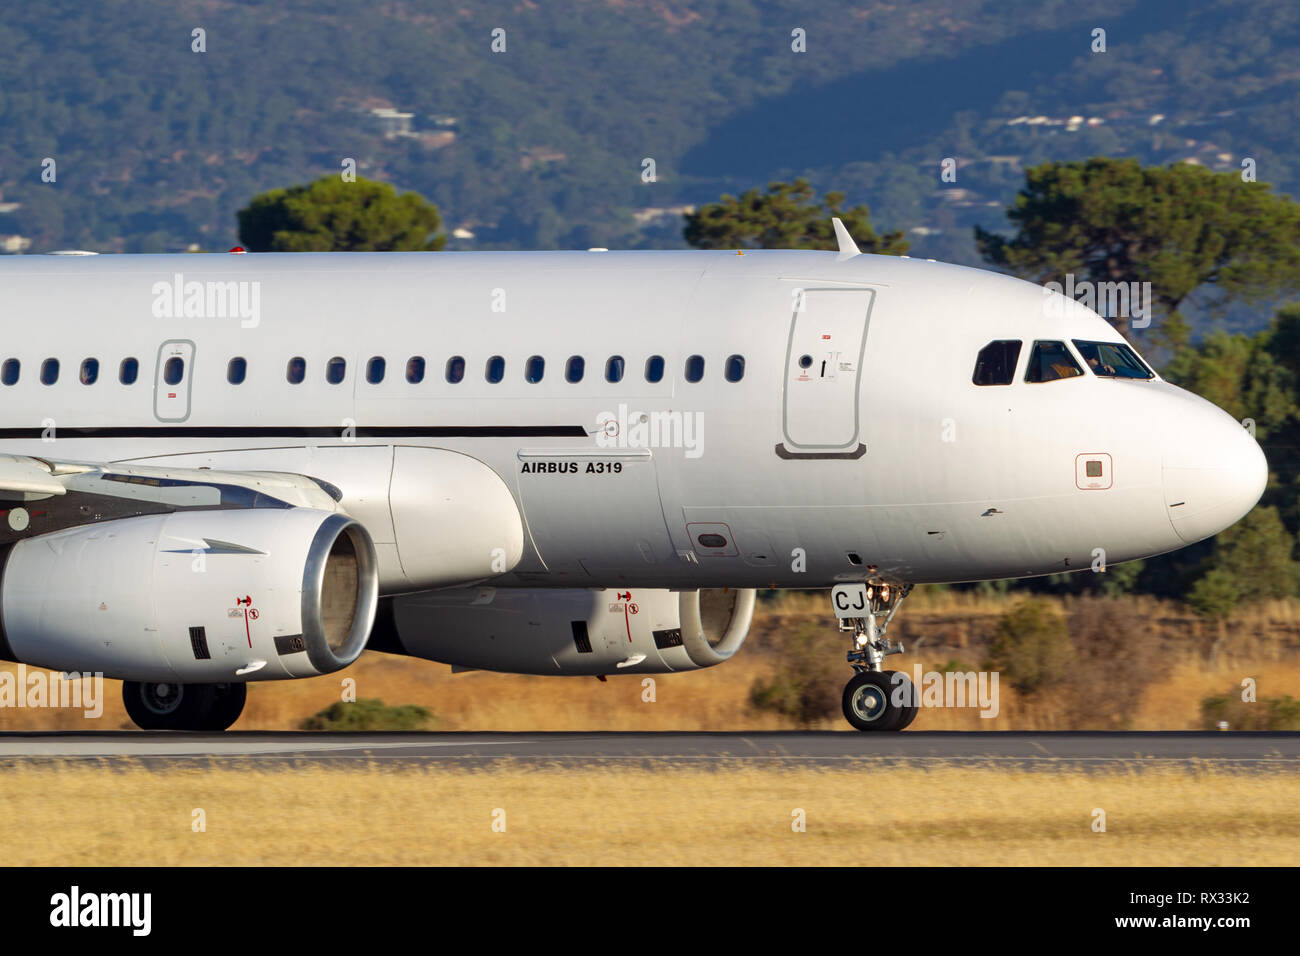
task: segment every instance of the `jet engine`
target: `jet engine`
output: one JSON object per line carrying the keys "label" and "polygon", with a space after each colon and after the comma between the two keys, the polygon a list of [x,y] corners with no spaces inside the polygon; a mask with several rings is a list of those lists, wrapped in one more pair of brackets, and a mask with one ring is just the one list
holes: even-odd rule
{"label": "jet engine", "polygon": [[375,550],[367,530],[347,515],[303,507],[196,510],[117,519],[40,535],[7,546],[0,558],[0,657],[57,670],[94,671],[129,681],[216,683],[307,677],[335,671],[352,663],[364,648],[377,606],[378,586]]}
{"label": "jet engine", "polygon": [[694,670],[719,664],[732,656],[745,640],[754,614],[755,592],[751,589],[719,589],[695,591],[578,589],[481,589],[444,590],[382,600],[369,648],[442,662],[461,668],[548,675],[602,675],[622,673],[659,673]]}

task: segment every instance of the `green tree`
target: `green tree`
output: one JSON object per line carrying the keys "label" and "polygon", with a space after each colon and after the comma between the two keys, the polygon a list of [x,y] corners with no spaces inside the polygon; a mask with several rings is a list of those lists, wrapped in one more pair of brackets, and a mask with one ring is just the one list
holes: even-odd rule
{"label": "green tree", "polygon": [[776,666],[770,678],[757,678],[750,687],[750,705],[758,710],[774,712],[791,720],[802,727],[807,727],[834,715],[839,708],[843,683],[841,671],[843,658],[833,652],[825,628],[810,624],[802,624],[780,633],[773,642]]}
{"label": "green tree", "polygon": [[[1215,288],[1219,305],[1237,299],[1250,302],[1300,288],[1300,204],[1272,192],[1268,184],[1243,182],[1239,174],[1214,172],[1197,165],[1181,163],[1163,167],[1143,167],[1137,160],[1096,157],[1082,162],[1048,163],[1026,169],[1026,183],[1006,213],[1017,233],[1010,239],[976,227],[976,244],[987,261],[1033,281],[1061,280],[1066,273],[1093,282],[1150,282],[1153,302],[1147,305],[1162,318],[1162,337],[1171,347],[1185,344],[1188,332],[1178,309],[1196,289],[1208,285]],[[1124,330],[1127,316],[1111,317]]]}
{"label": "green tree", "polygon": [[1100,579],[1097,583],[1098,590],[1107,597],[1115,597],[1134,592],[1137,587],[1137,583],[1145,564],[1141,559],[1107,567],[1105,573],[1098,576]]}
{"label": "green tree", "polygon": [[379,699],[363,698],[352,702],[335,702],[331,706],[300,722],[298,729],[324,731],[408,731],[428,729],[441,723],[428,708],[417,705],[389,706]]}
{"label": "green tree", "polygon": [[1295,563],[1292,559],[1293,539],[1284,526],[1275,507],[1257,507],[1240,521],[1217,536],[1213,551],[1207,561],[1205,574],[1197,581],[1189,595],[1189,601],[1198,613],[1212,617],[1225,617],[1239,604],[1269,598],[1280,598],[1295,594],[1297,580]]}
{"label": "green tree", "polygon": [[1278,354],[1271,334],[1267,332],[1251,336],[1214,330],[1198,347],[1180,349],[1163,370],[1164,377],[1212,402],[1240,420],[1249,419],[1255,423],[1257,437],[1262,439],[1272,436],[1292,422],[1297,413],[1296,375],[1284,365],[1284,357]]}
{"label": "green tree", "polygon": [[869,209],[865,204],[843,209],[844,193],[828,192],[819,203],[810,184],[801,178],[791,183],[771,182],[765,194],[754,188],[737,197],[724,194],[719,202],[703,206],[685,216],[684,237],[690,245],[704,249],[743,249],[747,248],[835,250],[838,246],[831,221],[832,216],[840,218],[863,252],[894,255],[907,253],[909,244],[900,230],[878,235],[870,223]]}
{"label": "green tree", "polygon": [[1283,522],[1293,536],[1300,527],[1300,303],[1292,303],[1278,310],[1269,328],[1251,337],[1215,331],[1196,347],[1185,347],[1176,354],[1163,371],[1166,378],[1214,402],[1238,419],[1249,420],[1265,450],[1274,478],[1265,494],[1264,503],[1278,506]]}
{"label": "green tree", "polygon": [[1041,598],[1029,598],[1018,603],[1000,617],[990,646],[985,668],[998,671],[1019,691],[1029,693],[1060,683],[1067,678],[1074,664],[1075,656],[1064,617],[1055,605]]}
{"label": "green tree", "polygon": [[1277,697],[1261,697],[1253,701],[1242,701],[1240,688],[1231,688],[1225,695],[1204,698],[1201,704],[1202,728],[1209,730],[1216,729],[1220,721],[1226,722],[1231,730],[1266,731],[1300,731],[1300,701],[1288,695]]}
{"label": "green tree", "polygon": [[240,242],[251,252],[364,251],[430,251],[442,249],[446,237],[437,234],[442,222],[438,208],[413,192],[398,194],[392,185],[359,178],[352,183],[332,174],[307,185],[273,190],[257,196],[238,214]]}
{"label": "green tree", "polygon": [[1233,575],[1222,567],[1212,567],[1197,579],[1188,593],[1187,600],[1195,613],[1204,617],[1221,621],[1229,617],[1238,605],[1240,597]]}

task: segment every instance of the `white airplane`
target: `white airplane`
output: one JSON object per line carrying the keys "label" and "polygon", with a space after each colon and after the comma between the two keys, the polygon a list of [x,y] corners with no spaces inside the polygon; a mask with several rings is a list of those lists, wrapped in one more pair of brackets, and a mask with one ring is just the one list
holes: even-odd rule
{"label": "white airplane", "polygon": [[677,672],[721,664],[742,646],[760,588],[833,589],[853,675],[844,692],[844,715],[858,730],[900,730],[916,716],[883,659],[899,650],[884,630],[912,585],[1040,575],[1111,565],[1180,548],[1232,525],[1258,501],[1268,474],[1262,450],[1238,422],[1205,400],[1161,380],[1099,315],[1060,294],[1003,275],[928,261],[861,255],[839,222],[840,251],[433,253],[5,257],[0,263],[0,302],[14,332],[0,357],[0,658],[63,671],[96,672],[123,680],[127,712],[144,729],[223,730],[239,717],[248,681],[308,677],[348,667],[366,647],[473,669],[566,676]]}

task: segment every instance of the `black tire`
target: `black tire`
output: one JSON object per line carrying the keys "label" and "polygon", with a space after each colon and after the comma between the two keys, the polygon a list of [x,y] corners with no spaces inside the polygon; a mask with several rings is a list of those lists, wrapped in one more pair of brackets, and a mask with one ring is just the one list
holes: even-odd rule
{"label": "black tire", "polygon": [[241,713],[246,699],[247,688],[245,683],[201,684],[182,684],[171,682],[145,682],[123,681],[123,700],[129,716],[142,730],[172,730],[217,732],[225,730],[237,720]]}
{"label": "black tire", "polygon": [[226,730],[237,721],[245,705],[247,694],[247,684],[241,682],[209,685],[212,698],[201,720],[202,726],[197,729],[212,732],[220,732]]}
{"label": "black tire", "polygon": [[890,679],[890,672],[877,672],[866,671],[856,673],[847,683],[842,696],[842,711],[847,721],[858,731],[890,731],[895,730],[904,710],[894,704],[892,696],[894,686]]}
{"label": "black tire", "polygon": [[891,691],[896,692],[900,685],[906,688],[902,695],[902,699],[905,703],[901,710],[898,721],[893,729],[899,731],[908,728],[916,718],[919,712],[919,693],[910,679],[905,673],[889,671],[885,673],[891,677]]}
{"label": "black tire", "polygon": [[147,682],[123,681],[123,700],[129,716],[143,730],[163,730],[194,729],[211,694],[204,690],[207,685],[189,685],[172,682]]}

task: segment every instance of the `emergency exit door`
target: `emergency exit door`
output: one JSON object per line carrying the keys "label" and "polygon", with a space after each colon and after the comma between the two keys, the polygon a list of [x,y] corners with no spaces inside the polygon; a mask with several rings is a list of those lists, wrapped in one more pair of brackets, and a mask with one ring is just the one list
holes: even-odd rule
{"label": "emergency exit door", "polygon": [[155,372],[154,395],[155,415],[158,420],[164,422],[183,422],[189,417],[195,347],[193,342],[188,340],[169,340],[160,346]]}
{"label": "emergency exit door", "polygon": [[783,415],[784,443],[776,448],[779,455],[789,458],[859,457],[866,452],[860,441],[860,400],[863,360],[875,290],[866,289],[810,289],[795,291],[786,360]]}

